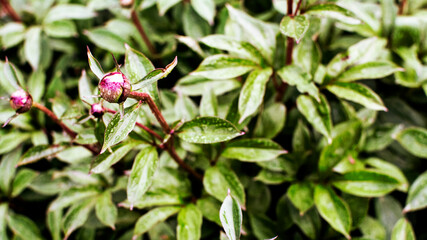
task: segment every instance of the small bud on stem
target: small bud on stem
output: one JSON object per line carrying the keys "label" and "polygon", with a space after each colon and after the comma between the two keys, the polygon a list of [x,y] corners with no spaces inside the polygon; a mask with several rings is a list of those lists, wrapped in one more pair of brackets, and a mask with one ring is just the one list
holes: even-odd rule
{"label": "small bud on stem", "polygon": [[13,109],[17,111],[15,112],[19,114],[21,113],[24,113],[30,110],[33,102],[31,95],[27,92],[22,89],[19,89],[12,94],[10,98],[10,104]]}

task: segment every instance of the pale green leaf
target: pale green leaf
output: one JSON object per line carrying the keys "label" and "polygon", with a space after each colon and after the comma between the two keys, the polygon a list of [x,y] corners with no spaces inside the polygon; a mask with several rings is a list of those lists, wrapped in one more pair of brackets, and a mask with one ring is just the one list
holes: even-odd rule
{"label": "pale green leaf", "polygon": [[240,183],[239,179],[233,171],[227,167],[222,164],[217,164],[216,166],[208,168],[205,173],[203,180],[203,184],[205,188],[206,192],[213,196],[220,201],[224,199],[227,195],[227,189],[229,189],[234,197],[238,200],[240,205],[245,206],[246,201],[245,200],[245,194],[243,185]]}
{"label": "pale green leaf", "polygon": [[415,181],[414,181],[409,189],[409,191],[408,196],[406,201],[406,205],[403,211],[406,212],[418,210],[427,207],[427,172],[422,173],[424,174],[419,175]]}
{"label": "pale green leaf", "polygon": [[292,65],[290,66],[286,66],[278,70],[277,72],[283,82],[293,86],[296,86],[299,92],[303,93],[307,93],[313,97],[319,102],[320,102],[319,93],[319,91],[313,81],[311,81],[309,76],[305,73],[299,67]]}
{"label": "pale green leaf", "polygon": [[210,56],[204,59],[197,69],[190,75],[197,76],[201,76],[210,79],[227,79],[237,77],[242,75],[252,70],[258,66],[255,62],[245,59],[235,58],[227,55],[221,54]]}
{"label": "pale green leaf", "polygon": [[391,239],[392,240],[414,240],[416,239],[415,236],[413,229],[409,221],[405,218],[401,218],[395,225],[392,232]]}
{"label": "pale green leaf", "polygon": [[6,228],[7,226],[7,221],[8,203],[6,202],[0,204],[0,238],[6,240],[8,240]]}
{"label": "pale green leaf", "polygon": [[202,96],[200,103],[200,116],[217,116],[218,114],[218,103],[217,98],[214,93],[214,89],[210,89],[206,91],[205,92]]}
{"label": "pale green leaf", "polygon": [[117,219],[118,213],[117,206],[113,203],[112,199],[112,195],[110,191],[105,191],[100,195],[99,195],[96,201],[95,210],[97,216],[100,221],[104,224],[110,227],[114,230],[115,230],[115,223]]}
{"label": "pale green leaf", "polygon": [[381,62],[369,62],[355,66],[342,73],[337,80],[343,82],[349,82],[357,80],[370,79],[376,79],[383,78],[394,73],[398,71],[402,71],[403,69],[398,67],[390,62]]}
{"label": "pale green leaf", "polygon": [[323,4],[319,4],[310,6],[309,8],[305,10],[305,13],[308,14],[324,17],[327,17],[334,18],[344,23],[351,24],[360,24],[361,22],[360,20],[355,17],[353,13],[348,10],[337,5],[332,3],[327,3]]}
{"label": "pale green leaf", "polygon": [[62,220],[62,224],[65,235],[65,239],[69,238],[67,237],[78,228],[84,225],[89,216],[89,215],[92,210],[95,203],[95,199],[91,198],[90,198],[83,201],[75,203],[75,204],[70,207]]}
{"label": "pale green leaf", "polygon": [[139,80],[131,87],[135,90],[146,87],[154,83],[163,78],[167,77],[172,70],[174,69],[178,62],[178,60],[176,56],[173,61],[164,68],[159,68],[154,70],[150,72],[145,76],[141,79],[137,79]]}
{"label": "pale green leaf", "polygon": [[157,7],[159,11],[159,15],[162,16],[172,7],[178,3],[182,1],[183,0],[157,0]]}
{"label": "pale green leaf", "polygon": [[36,224],[29,218],[23,215],[15,214],[8,214],[7,217],[8,226],[14,234],[22,238],[22,239],[41,240],[43,239],[40,233],[40,231]]}
{"label": "pale green leaf", "polygon": [[384,195],[396,189],[399,185],[399,181],[389,176],[377,171],[371,170],[360,170],[346,173],[342,176],[338,177],[332,182],[334,186],[338,188],[342,191],[356,196],[365,197],[379,197]]}
{"label": "pale green leaf", "polygon": [[138,145],[138,143],[136,142],[126,142],[113,147],[112,148],[112,153],[108,152],[108,151],[101,154],[96,157],[91,166],[90,174],[91,173],[100,173],[106,171],[109,167],[117,162],[121,159],[134,147]]}
{"label": "pale green leaf", "polygon": [[99,194],[99,192],[96,188],[92,187],[83,187],[81,188],[72,188],[63,192],[53,201],[51,203],[49,206],[48,211],[56,211],[56,210],[65,208],[69,206],[74,203],[86,198],[89,198],[95,196]]}
{"label": "pale green leaf", "polygon": [[212,197],[205,197],[207,198],[202,198],[197,200],[197,206],[200,210],[202,212],[203,216],[204,217],[211,221],[216,223],[221,226],[221,223],[218,209],[219,210],[221,206],[221,202]]}
{"label": "pale green leaf", "polygon": [[38,69],[38,70],[31,73],[28,80],[28,91],[30,92],[34,102],[39,102],[41,99],[45,91],[46,80],[46,76],[44,70],[40,69]]}
{"label": "pale green leaf", "polygon": [[177,84],[176,84],[174,88],[176,91],[188,96],[199,96],[203,94],[210,89],[212,89],[215,95],[220,95],[238,88],[242,85],[239,81],[232,79],[220,79],[222,80],[214,79],[209,79],[204,77],[188,75],[179,80]]}
{"label": "pale green leaf", "polygon": [[337,231],[343,234],[347,239],[351,238],[349,234],[351,226],[351,215],[350,210],[346,202],[336,195],[336,193],[329,187],[325,187],[320,185],[316,185],[314,193],[314,201],[317,208],[320,214],[330,225],[333,228]]}
{"label": "pale green leaf", "polygon": [[16,150],[2,156],[2,159],[0,165],[0,188],[5,195],[9,194],[9,193],[11,189],[11,183],[15,175],[16,169],[16,165],[19,161],[22,150],[22,148],[16,148]]}
{"label": "pale green leaf", "polygon": [[427,130],[423,128],[415,127],[411,127],[405,129],[399,133],[398,134],[396,138],[399,143],[408,151],[414,155],[421,158],[427,158]]}
{"label": "pale green leaf", "polygon": [[102,67],[98,61],[92,54],[88,46],[87,48],[87,53],[89,65],[91,70],[98,78],[100,81],[104,76],[105,74],[102,68]]}
{"label": "pale green leaf", "polygon": [[133,236],[134,234],[134,238],[141,235],[149,230],[154,226],[159,223],[164,221],[171,216],[177,213],[182,208],[178,207],[174,207],[173,206],[169,207],[161,207],[153,209],[146,213],[138,219],[135,225],[134,231]]}
{"label": "pale green leaf", "polygon": [[215,13],[216,13],[215,2],[214,0],[192,0],[191,3],[192,6],[195,11],[211,25],[213,25],[214,21]]}
{"label": "pale green leaf", "polygon": [[58,153],[68,148],[64,145],[37,145],[39,146],[34,146],[29,149],[21,158],[17,165],[20,166],[35,162],[44,158],[47,158],[53,156]]}
{"label": "pale green leaf", "polygon": [[220,219],[225,232],[229,240],[236,240],[240,239],[240,237],[242,226],[242,211],[239,203],[230,195],[230,189],[222,204],[220,210]]}
{"label": "pale green leaf", "polygon": [[7,81],[0,81],[2,82],[2,86],[7,90],[9,94],[13,94],[16,90],[23,89],[19,86],[20,82],[19,75],[14,65],[8,61],[7,57],[6,60],[5,64],[3,64],[3,73],[6,80]]}
{"label": "pale green leaf", "polygon": [[272,68],[263,69],[252,71],[247,78],[240,93],[239,100],[238,109],[241,116],[239,120],[239,124],[243,122],[246,118],[252,115],[256,112],[263,101],[264,96],[267,83],[272,73]]}
{"label": "pale green leaf", "polygon": [[130,208],[133,209],[133,204],[137,201],[143,196],[150,186],[152,182],[155,173],[157,169],[158,161],[158,156],[156,148],[151,146],[142,149],[135,158],[133,164],[127,187],[127,198],[131,205]]}
{"label": "pale green leaf", "polygon": [[282,130],[285,124],[286,116],[286,106],[281,103],[274,103],[264,108],[258,117],[254,131],[254,136],[257,137],[273,138]]}
{"label": "pale green leaf", "polygon": [[0,141],[0,154],[8,153],[9,152],[16,148],[22,143],[31,137],[31,135],[27,133],[23,133],[15,131],[13,133],[12,131],[8,133],[1,136]]}
{"label": "pale green leaf", "polygon": [[202,220],[203,220],[201,211],[193,204],[189,204],[182,209],[181,209],[178,215],[177,219],[178,223],[176,233],[177,231],[177,240],[197,240],[201,238],[201,234]]}
{"label": "pale green leaf", "polygon": [[295,183],[290,186],[287,191],[287,195],[289,199],[295,207],[297,207],[300,212],[301,216],[302,215],[315,204],[313,199],[314,193],[314,187],[312,183],[310,182],[302,182],[300,183]]}
{"label": "pale green leaf", "polygon": [[24,45],[24,49],[25,57],[34,70],[38,69],[41,57],[41,49],[42,29],[39,27],[32,27],[26,31],[26,39]]}
{"label": "pale green leaf", "polygon": [[[125,65],[126,75],[131,83],[133,84],[139,81],[143,78],[148,74],[154,70],[154,66],[150,60],[142,53],[130,47],[129,45],[125,44],[126,51],[125,58]],[[137,89],[135,84],[131,87],[134,89]]]}
{"label": "pale green leaf", "polygon": [[16,175],[13,181],[12,186],[12,197],[15,197],[19,195],[25,188],[29,186],[34,179],[38,176],[38,173],[32,170],[28,169],[21,169]]}
{"label": "pale green leaf", "polygon": [[327,89],[338,97],[344,99],[352,101],[360,104],[364,106],[369,109],[376,110],[389,111],[384,105],[380,97],[372,90],[366,86],[362,84],[358,83],[336,82],[332,84],[327,86]]}
{"label": "pale green leaf", "polygon": [[61,240],[61,231],[62,233],[61,226],[61,220],[63,216],[62,213],[63,209],[59,209],[54,211],[50,211],[46,214],[47,216],[47,226],[49,230],[53,240]]}
{"label": "pale green leaf", "polygon": [[125,53],[125,48],[124,46],[126,41],[120,36],[106,29],[102,28],[97,28],[95,29],[87,30],[83,33],[89,38],[89,40],[97,46],[101,48],[114,53],[123,54]]}
{"label": "pale green leaf", "polygon": [[262,169],[254,179],[262,182],[269,185],[276,185],[281,184],[284,182],[289,182],[295,180],[294,178],[280,172],[270,171],[271,170]]}
{"label": "pale green leaf", "polygon": [[44,31],[48,36],[60,38],[66,38],[75,36],[78,34],[76,26],[73,21],[69,20],[57,20],[59,21],[48,22],[44,24],[43,29]]}
{"label": "pale green leaf", "polygon": [[218,118],[212,117],[200,117],[184,123],[176,132],[177,136],[187,142],[193,143],[197,143],[206,144],[226,141],[242,135],[243,133],[241,132],[232,124],[229,121]]}
{"label": "pale green leaf", "polygon": [[397,189],[404,192],[407,192],[409,185],[408,181],[403,173],[398,167],[393,164],[378,158],[370,158],[366,160],[366,163],[371,166],[376,168],[376,170],[384,174],[394,178],[399,181],[400,184]]}
{"label": "pale green leaf", "polygon": [[93,93],[90,82],[89,78],[88,78],[85,70],[82,70],[82,72],[81,76],[79,80],[78,86],[79,92],[79,96],[82,101],[85,101],[91,104],[92,104],[96,101],[90,97],[94,94]]}
{"label": "pale green leaf", "polygon": [[302,38],[303,38],[309,27],[309,23],[308,18],[304,15],[299,15],[297,16],[286,16],[281,20],[280,25],[280,29],[281,33],[288,37],[294,38],[298,44]]}
{"label": "pale green leaf", "polygon": [[386,231],[384,227],[378,220],[373,218],[369,216],[366,216],[360,224],[359,227],[364,237],[371,239],[384,240],[386,240]]}
{"label": "pale green leaf", "polygon": [[266,161],[271,160],[277,157],[282,154],[287,153],[280,145],[273,141],[268,139],[242,139],[229,143],[221,154],[221,156],[228,158],[237,159],[243,161],[253,162],[262,161]]}
{"label": "pale green leaf", "polygon": [[24,40],[25,38],[25,25],[19,22],[9,22],[4,24],[3,25],[0,29],[0,43],[2,46],[2,48],[7,49],[12,47],[18,44]]}
{"label": "pale green leaf", "polygon": [[331,134],[332,128],[332,121],[330,113],[330,109],[329,104],[324,96],[320,94],[320,102],[318,102],[312,97],[304,95],[300,95],[297,99],[297,108],[312,125],[315,129],[327,138],[329,142],[333,139]]}
{"label": "pale green leaf", "polygon": [[49,10],[49,11],[45,17],[44,20],[45,23],[48,23],[64,19],[88,19],[94,17],[95,17],[96,13],[90,9],[82,5],[76,4],[58,4]]}

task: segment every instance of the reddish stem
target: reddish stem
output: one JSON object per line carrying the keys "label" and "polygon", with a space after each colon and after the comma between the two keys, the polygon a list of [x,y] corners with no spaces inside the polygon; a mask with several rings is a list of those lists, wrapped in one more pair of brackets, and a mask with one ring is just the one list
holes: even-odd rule
{"label": "reddish stem", "polygon": [[[50,110],[44,106],[34,101],[32,106],[42,111],[43,112],[57,124],[73,139],[75,139],[77,135],[77,133],[72,130],[67,126]],[[75,143],[75,145],[83,146],[94,154],[97,155],[99,151],[94,147],[90,145],[86,144],[79,144]]]}
{"label": "reddish stem", "polygon": [[[129,97],[147,103],[153,113],[160,124],[163,130],[166,134],[171,134],[173,133],[170,127],[164,118],[162,114],[155,103],[152,99],[149,94],[132,91],[129,95]],[[171,144],[167,143],[163,145],[165,149],[178,165],[184,169],[198,179],[201,180],[203,179],[203,176],[198,173],[183,161],[176,152],[175,147],[174,149],[172,138],[171,140]],[[170,137],[173,138],[173,136]]]}
{"label": "reddish stem", "polygon": [[407,0],[401,0],[400,4],[399,5],[398,11],[398,15],[403,15],[403,13],[407,3]]}
{"label": "reddish stem", "polygon": [[13,20],[17,22],[21,22],[21,18],[20,17],[14,10],[11,5],[10,5],[8,0],[0,0],[1,5],[2,5],[6,12]]}
{"label": "reddish stem", "polygon": [[147,36],[141,23],[135,10],[133,9],[131,12],[131,18],[138,31],[146,45],[152,55],[156,55],[157,53],[154,47]]}

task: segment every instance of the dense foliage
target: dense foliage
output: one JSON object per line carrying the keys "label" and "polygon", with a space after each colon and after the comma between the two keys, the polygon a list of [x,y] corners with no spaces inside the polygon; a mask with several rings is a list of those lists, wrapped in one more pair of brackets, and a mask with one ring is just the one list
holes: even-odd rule
{"label": "dense foliage", "polygon": [[0,65],[0,93],[6,101],[0,102],[0,122],[5,125],[0,131],[0,239],[240,239],[385,239],[426,239],[425,219],[427,203],[427,12],[425,0],[318,1],[314,0],[135,0],[0,0],[0,45],[2,49]]}

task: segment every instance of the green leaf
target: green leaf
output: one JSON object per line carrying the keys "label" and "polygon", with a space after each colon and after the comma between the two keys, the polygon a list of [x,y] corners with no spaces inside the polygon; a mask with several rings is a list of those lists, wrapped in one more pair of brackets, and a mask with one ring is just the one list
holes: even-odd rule
{"label": "green leaf", "polygon": [[76,26],[73,21],[69,20],[60,20],[56,21],[50,22],[44,24],[43,29],[44,31],[48,36],[60,38],[66,38],[75,36],[78,34]]}
{"label": "green leaf", "polygon": [[240,205],[245,206],[245,194],[243,185],[240,183],[239,179],[233,171],[227,167],[222,164],[217,164],[216,166],[208,168],[205,173],[203,180],[203,184],[207,193],[208,193],[220,201],[224,199],[227,195],[227,189],[229,189],[234,197],[239,201]]}
{"label": "green leaf", "polygon": [[179,80],[177,84],[176,84],[174,88],[176,91],[189,96],[199,96],[204,94],[208,89],[212,89],[215,95],[221,95],[225,93],[240,87],[242,85],[239,81],[232,79],[224,79],[218,80],[208,79],[203,77],[197,76],[187,75]]}
{"label": "green leaf", "polygon": [[90,173],[100,173],[105,171],[111,166],[116,163],[125,156],[128,152],[132,150],[132,148],[138,145],[140,143],[134,142],[126,142],[113,147],[112,149],[112,153],[108,152],[108,151],[101,154],[96,157],[91,166]]}
{"label": "green leaf", "polygon": [[397,135],[396,140],[408,151],[412,154],[418,157],[423,158],[427,158],[427,130],[423,128],[415,127],[409,127],[411,128],[407,128],[402,131]]}
{"label": "green leaf", "polygon": [[24,48],[25,57],[34,70],[38,69],[41,57],[41,49],[42,29],[39,27],[32,27],[27,30],[25,39]]}
{"label": "green leaf", "polygon": [[270,68],[262,69],[256,70],[251,72],[247,78],[240,93],[239,100],[238,109],[241,116],[238,123],[242,123],[246,118],[250,116],[256,112],[263,101],[264,96],[266,87],[266,84],[270,78],[272,71],[271,67]]}
{"label": "green leaf", "polygon": [[132,211],[133,204],[137,201],[143,196],[150,186],[152,182],[155,173],[157,169],[158,161],[158,156],[156,148],[151,146],[145,148],[141,150],[135,158],[134,161],[129,179],[127,187],[127,198],[130,203],[130,208]]}
{"label": "green leaf", "polygon": [[23,239],[28,239],[41,240],[43,239],[37,226],[31,219],[23,215],[15,214],[8,214],[7,216],[7,220],[9,228],[11,229],[14,234],[22,238]]}
{"label": "green leaf", "polygon": [[9,132],[9,133],[2,135],[0,139],[0,154],[8,153],[14,149],[15,149],[21,144],[29,138],[31,137],[31,135],[27,133],[15,132]]}
{"label": "green leaf", "polygon": [[[126,53],[125,54],[125,65],[126,75],[129,79],[132,84],[133,84],[139,81],[143,78],[148,74],[154,70],[154,66],[150,60],[142,53],[130,47],[129,45],[125,44]],[[137,89],[136,85],[132,85],[132,89]]]}
{"label": "green leaf", "polygon": [[14,180],[12,184],[12,197],[15,197],[19,195],[26,187],[30,185],[33,180],[38,176],[38,173],[32,170],[28,169],[21,169],[16,175]]}
{"label": "green leaf", "polygon": [[299,15],[297,16],[292,17],[290,16],[286,16],[281,20],[280,25],[280,29],[281,33],[288,37],[294,38],[298,44],[302,38],[303,38],[309,27],[309,22],[308,18],[304,15]]}
{"label": "green leaf", "polygon": [[191,5],[195,11],[211,25],[213,25],[216,12],[215,1],[213,0],[192,0],[191,3]]}
{"label": "green leaf", "polygon": [[20,81],[18,73],[14,65],[8,61],[7,57],[6,59],[6,63],[3,66],[3,73],[7,82],[3,83],[2,84],[3,88],[6,84],[8,86],[7,89],[9,94],[13,94],[16,90],[23,89],[19,86],[20,82]]}
{"label": "green leaf", "polygon": [[[303,38],[301,42],[297,44],[293,52],[293,63],[298,66],[302,69],[303,77],[305,77],[304,74],[305,73],[312,76],[313,80],[318,83],[322,83],[323,78],[322,74],[325,75],[325,69],[321,64],[322,53],[318,43],[314,41],[309,38]],[[315,80],[317,76],[317,81]]]}
{"label": "green leaf", "polygon": [[91,70],[98,78],[100,81],[104,76],[105,74],[102,68],[102,67],[98,61],[92,54],[88,46],[87,48],[87,53],[89,65]]}
{"label": "green leaf", "polygon": [[21,158],[17,165],[18,166],[20,166],[35,162],[44,158],[47,158],[52,156],[66,149],[68,147],[64,145],[38,145],[30,148]]}
{"label": "green leaf", "polygon": [[382,124],[371,131],[367,132],[367,135],[366,140],[363,147],[365,151],[369,152],[373,152],[382,150],[389,146],[394,140],[394,139],[397,135],[397,134],[403,130],[403,125],[401,124],[398,125],[394,124]]}
{"label": "green leaf", "polygon": [[229,188],[228,193],[223,202],[220,209],[220,219],[223,227],[228,239],[232,240],[236,240],[240,239],[240,237],[242,226],[242,217],[243,219],[241,208],[238,202],[232,197],[230,193],[230,189]]}
{"label": "green leaf", "polygon": [[405,176],[400,169],[396,166],[395,165],[383,160],[376,158],[370,158],[366,160],[367,164],[376,168],[376,170],[382,173],[398,180],[400,184],[397,189],[404,192],[407,192],[409,185],[408,181]]}
{"label": "green leaf", "polygon": [[312,183],[310,182],[303,182],[301,183],[295,183],[290,186],[287,191],[287,195],[289,199],[295,207],[297,207],[300,212],[301,216],[302,215],[315,204],[313,199],[314,193],[314,187]]}
{"label": "green leaf", "polygon": [[283,128],[285,124],[286,116],[286,106],[281,103],[274,103],[264,108],[258,117],[254,131],[254,136],[257,137],[273,138],[280,133]]}
{"label": "green leaf", "polygon": [[312,97],[304,95],[300,95],[297,99],[297,108],[312,125],[316,130],[325,136],[328,140],[328,142],[332,142],[332,137],[331,133],[332,129],[332,122],[330,114],[330,108],[328,103],[326,99],[323,95],[320,95],[320,102],[318,102]]}
{"label": "green leaf", "polygon": [[5,202],[0,204],[0,238],[6,240],[8,240],[6,229],[7,225],[7,221],[8,203]]}
{"label": "green leaf", "polygon": [[121,115],[118,111],[110,121],[106,129],[104,139],[104,143],[101,150],[101,154],[109,148],[114,145],[124,140],[127,136],[133,129],[136,123],[137,118],[138,114],[138,109],[140,106],[139,102],[125,109],[123,117]]}
{"label": "green leaf", "polygon": [[77,4],[59,4],[51,8],[47,14],[44,19],[44,23],[49,23],[60,20],[67,19],[87,19],[92,18],[96,16],[96,13],[87,7]]}
{"label": "green leaf", "polygon": [[392,240],[415,240],[415,235],[412,227],[409,221],[405,218],[401,218],[395,225],[392,232],[391,239]]}
{"label": "green leaf", "polygon": [[206,218],[211,221],[216,223],[221,226],[221,223],[218,209],[220,209],[221,205],[219,201],[212,197],[205,197],[207,198],[202,198],[197,200],[197,206],[200,210],[205,218]]}
{"label": "green leaf", "polygon": [[90,82],[89,78],[88,78],[85,70],[82,70],[82,73],[80,78],[79,79],[78,87],[79,91],[79,96],[82,101],[85,101],[91,104],[95,103],[95,99],[89,97],[93,95],[93,91],[92,91]]}
{"label": "green leaf", "polygon": [[386,238],[386,232],[384,226],[377,220],[369,216],[366,216],[360,224],[359,227],[364,237],[371,239],[380,239],[385,240]]}
{"label": "green leaf", "polygon": [[[399,201],[398,201],[390,195],[386,195],[386,196],[379,198],[376,199],[375,204],[375,212],[378,219],[385,228],[386,230],[387,238],[385,239],[390,239],[391,234],[394,226],[397,222],[399,219],[403,217],[402,211],[402,207]],[[348,204],[351,206],[351,203]]]}
{"label": "green leaf", "polygon": [[9,194],[9,193],[11,189],[11,185],[10,185],[12,181],[15,176],[16,169],[16,165],[18,162],[20,158],[22,150],[22,148],[17,148],[17,149],[9,153],[2,156],[2,160],[0,164],[0,188],[5,195]]}
{"label": "green leaf", "polygon": [[159,15],[162,16],[172,7],[178,3],[182,1],[183,0],[157,0],[157,7],[159,11]]}
{"label": "green leaf", "polygon": [[415,181],[412,184],[409,190],[408,196],[406,201],[406,205],[403,211],[406,212],[418,210],[427,207],[427,200],[426,202],[427,196],[427,172],[422,173],[424,174],[419,175]]}
{"label": "green leaf", "polygon": [[384,195],[392,191],[398,187],[400,183],[396,179],[377,171],[369,170],[363,170],[357,171],[349,172],[337,178],[332,182],[334,186],[338,188],[342,191],[356,196],[365,197],[379,197]]}
{"label": "green leaf", "polygon": [[120,36],[106,29],[102,28],[95,28],[97,29],[85,30],[84,33],[92,43],[101,48],[111,52],[121,54],[125,54],[125,49],[124,45],[126,41],[125,39],[124,39]]}
{"label": "green leaf", "polygon": [[28,80],[28,91],[30,92],[33,99],[33,102],[39,102],[41,99],[45,91],[46,79],[45,71],[39,68],[38,70],[31,73]]}
{"label": "green leaf", "polygon": [[376,79],[383,78],[394,73],[398,71],[402,71],[403,69],[397,66],[390,62],[368,62],[352,67],[344,72],[339,76],[337,80],[343,82],[349,82],[357,80],[366,79]]}
{"label": "green leaf", "polygon": [[254,45],[262,54],[266,58],[268,62],[272,63],[274,53],[276,44],[276,36],[279,30],[275,25],[269,24],[264,22],[249,15],[241,10],[234,8],[231,5],[227,4],[226,5],[230,18],[242,31],[244,33],[237,37],[241,40],[248,41]]}
{"label": "green leaf", "polygon": [[204,59],[197,69],[190,75],[196,76],[200,76],[205,77],[209,79],[227,79],[237,77],[242,75],[252,70],[258,66],[255,62],[245,59],[235,58],[227,55],[221,54],[210,56]]}
{"label": "green leaf", "polygon": [[115,223],[117,219],[118,213],[117,207],[115,205],[112,200],[112,195],[110,191],[105,191],[97,198],[95,208],[97,218],[104,224],[110,227],[114,230],[115,230]]}
{"label": "green leaf", "polygon": [[280,145],[273,141],[268,139],[242,139],[229,143],[221,154],[222,157],[237,159],[243,161],[253,162],[262,161],[266,161],[271,160],[276,158],[282,154],[287,153]]}
{"label": "green leaf", "polygon": [[178,60],[176,56],[173,61],[164,68],[156,69],[150,72],[144,77],[140,80],[135,83],[132,87],[135,90],[146,87],[154,83],[163,78],[167,77],[172,70],[174,69],[178,62]]}
{"label": "green leaf", "polygon": [[360,24],[361,22],[359,19],[355,18],[354,14],[348,10],[337,5],[331,3],[327,3],[325,4],[321,4],[313,5],[307,9],[305,10],[305,14],[309,14],[323,17],[327,17],[334,18],[344,23],[351,24]]}
{"label": "green leaf", "polygon": [[351,215],[348,205],[339,197],[336,194],[330,187],[325,187],[320,185],[316,185],[314,193],[314,201],[317,208],[321,216],[330,224],[332,228],[341,233],[348,239],[351,238],[349,234],[351,226]]}
{"label": "green leaf", "polygon": [[154,226],[159,223],[164,221],[171,216],[177,213],[182,208],[178,207],[174,207],[173,206],[169,207],[161,207],[153,209],[146,213],[138,219],[135,225],[133,236],[133,238],[137,238],[136,237],[141,235],[149,230]]}
{"label": "green leaf", "polygon": [[99,192],[96,188],[92,187],[83,187],[81,188],[72,188],[63,192],[53,201],[51,203],[48,209],[48,211],[56,211],[56,210],[65,208],[76,202],[78,202],[83,199],[88,198],[95,196],[99,194]]}
{"label": "green leaf", "polygon": [[292,220],[301,230],[305,235],[311,239],[318,239],[318,238],[320,231],[321,225],[321,221],[317,211],[313,208],[309,209],[304,215],[300,215],[298,209],[293,206],[287,199],[288,198],[283,198],[280,200],[285,199],[285,206],[281,207],[283,208],[282,212],[287,208],[288,211]]}
{"label": "green leaf", "polygon": [[208,89],[202,96],[200,103],[200,115],[203,116],[217,116],[218,114],[218,103],[217,98],[214,93],[214,90],[212,89]]}
{"label": "green leaf", "polygon": [[364,106],[369,109],[376,110],[389,111],[384,105],[380,97],[376,93],[366,86],[362,84],[358,83],[336,82],[335,83],[327,86],[327,89],[338,97],[344,99],[352,101],[360,104]]}
{"label": "green leaf", "polygon": [[65,235],[65,239],[67,239],[71,234],[73,232],[78,228],[84,225],[89,216],[89,215],[92,210],[95,203],[94,199],[90,198],[80,202],[78,202],[71,206],[68,210],[62,221],[62,224]]}
{"label": "green leaf", "polygon": [[319,102],[320,102],[319,93],[319,91],[313,81],[311,81],[309,76],[305,73],[299,67],[292,65],[290,66],[286,66],[278,70],[278,74],[284,83],[286,83],[292,86],[296,86],[299,92],[303,93],[307,93],[313,97]]}
{"label": "green leaf", "polygon": [[193,204],[189,204],[182,209],[181,209],[178,215],[177,219],[178,223],[176,233],[177,231],[177,240],[197,240],[201,238],[201,230],[203,217],[201,211]]}
{"label": "green leaf", "polygon": [[61,220],[63,216],[62,213],[62,209],[58,209],[60,210],[52,211],[48,212],[47,215],[47,226],[51,234],[53,240],[61,240]]}
{"label": "green leaf", "polygon": [[[211,29],[208,23],[204,21],[204,19],[198,14],[195,11],[190,5],[186,4],[185,4],[181,13],[180,13],[182,17],[182,25],[184,32],[185,35],[193,38],[196,39],[200,38],[207,35],[211,32]],[[197,24],[193,24],[196,23],[197,21]]]}
{"label": "green leaf", "polygon": [[199,117],[184,123],[177,131],[177,136],[183,140],[187,142],[194,143],[207,144],[212,143],[223,142],[234,138],[240,136],[245,133],[240,132],[233,124],[232,125],[229,121],[214,117]]}
{"label": "green leaf", "polygon": [[248,42],[244,41],[239,41],[227,35],[214,34],[201,38],[199,41],[206,45],[210,47],[215,48],[229,52],[231,56],[235,56],[253,61],[258,64],[263,65],[265,60],[261,53],[260,53],[258,49]]}
{"label": "green leaf", "polygon": [[309,148],[310,146],[310,132],[307,127],[303,122],[302,120],[299,120],[295,129],[294,132],[292,140],[292,148],[294,152],[303,152]]}
{"label": "green leaf", "polygon": [[3,49],[7,49],[15,46],[21,42],[25,39],[25,25],[19,22],[9,22],[4,24],[0,28],[0,45],[1,43]]}
{"label": "green leaf", "polygon": [[277,185],[283,183],[283,182],[292,181],[294,180],[294,178],[279,172],[272,171],[264,169],[262,169],[254,179],[262,182],[269,185]]}

